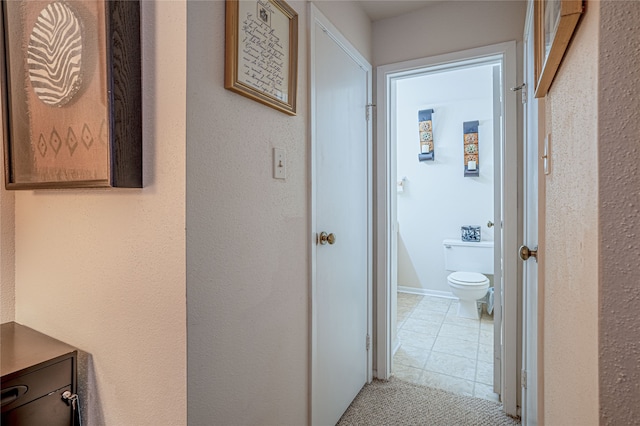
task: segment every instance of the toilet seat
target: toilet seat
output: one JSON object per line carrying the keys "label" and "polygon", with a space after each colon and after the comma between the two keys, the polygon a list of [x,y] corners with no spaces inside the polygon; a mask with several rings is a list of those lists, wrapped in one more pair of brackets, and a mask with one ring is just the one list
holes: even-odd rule
{"label": "toilet seat", "polygon": [[490,285],[490,280],[483,274],[475,272],[468,272],[458,271],[448,275],[447,280],[453,294],[459,299],[458,304],[458,309],[457,316],[462,317],[476,319],[480,319],[480,314],[478,306],[478,300],[485,296]]}
{"label": "toilet seat", "polygon": [[482,286],[486,285],[490,283],[489,279],[484,275],[480,273],[472,272],[468,272],[458,271],[450,274],[447,278],[449,282],[455,284],[463,286]]}

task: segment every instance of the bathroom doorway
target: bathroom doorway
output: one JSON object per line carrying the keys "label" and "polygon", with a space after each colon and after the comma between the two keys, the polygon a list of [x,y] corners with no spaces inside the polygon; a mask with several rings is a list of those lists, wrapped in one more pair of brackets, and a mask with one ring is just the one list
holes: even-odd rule
{"label": "bathroom doorway", "polygon": [[[457,253],[455,248],[444,249],[443,241],[458,242],[462,239],[461,226],[466,225],[478,231],[468,238],[479,241],[465,246],[474,258],[469,260],[467,271],[482,257],[472,251],[493,251],[494,233],[494,161],[501,138],[500,123],[500,84],[501,64],[500,59],[491,57],[481,62],[416,73],[396,81],[394,90],[395,108],[392,135],[395,139],[397,186],[396,196],[397,238],[397,255],[390,260],[397,262],[397,307],[392,374],[398,378],[470,396],[498,401],[498,395],[494,390],[494,297],[489,297],[495,288],[482,288],[481,314],[474,318],[459,317],[459,304],[446,280],[451,271],[445,267],[444,252]],[[473,123],[475,132],[471,137],[478,143],[463,144],[464,123]],[[423,139],[430,139],[427,150],[432,155],[422,155],[419,127],[432,129]],[[488,255],[485,267],[477,270],[493,280],[494,256]],[[425,125],[419,118],[419,112],[427,110],[431,115],[431,124]]]}
{"label": "bathroom doorway", "polygon": [[[429,386],[487,399],[501,400],[507,413],[516,415],[518,403],[518,362],[520,355],[517,343],[518,274],[515,256],[517,245],[517,143],[515,98],[507,89],[515,86],[515,43],[506,43],[464,52],[378,67],[378,175],[380,224],[378,231],[378,260],[384,260],[384,267],[379,267],[378,312],[385,312],[385,318],[378,317],[378,350],[377,377],[394,376]],[[490,289],[482,302],[482,313],[476,320],[457,317],[457,301],[447,284],[447,275],[452,272],[445,269],[443,239],[461,239],[466,225],[484,242],[494,242],[494,263]],[[468,133],[475,133],[478,143],[470,147],[464,142]]]}

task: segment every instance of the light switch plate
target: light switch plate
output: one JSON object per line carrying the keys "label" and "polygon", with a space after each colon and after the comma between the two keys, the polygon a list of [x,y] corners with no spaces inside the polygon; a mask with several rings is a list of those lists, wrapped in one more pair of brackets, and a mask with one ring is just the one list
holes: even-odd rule
{"label": "light switch plate", "polygon": [[543,161],[543,170],[545,175],[549,175],[551,171],[550,156],[550,151],[551,135],[549,132],[545,138],[544,143],[542,159]]}
{"label": "light switch plate", "polygon": [[286,153],[284,149],[278,148],[273,148],[273,177],[276,179],[286,179]]}

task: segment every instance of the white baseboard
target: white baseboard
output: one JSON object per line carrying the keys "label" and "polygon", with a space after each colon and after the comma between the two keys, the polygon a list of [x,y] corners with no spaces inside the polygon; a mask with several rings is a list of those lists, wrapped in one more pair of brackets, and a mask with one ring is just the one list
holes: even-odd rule
{"label": "white baseboard", "polygon": [[439,297],[458,300],[458,298],[454,296],[451,292],[432,290],[420,288],[402,286],[398,286],[398,292],[405,293],[421,295],[426,296],[430,296]]}
{"label": "white baseboard", "polygon": [[[401,344],[398,338],[395,338],[393,344],[392,355],[395,355],[397,351],[400,347]],[[393,333],[396,334],[398,333]]]}

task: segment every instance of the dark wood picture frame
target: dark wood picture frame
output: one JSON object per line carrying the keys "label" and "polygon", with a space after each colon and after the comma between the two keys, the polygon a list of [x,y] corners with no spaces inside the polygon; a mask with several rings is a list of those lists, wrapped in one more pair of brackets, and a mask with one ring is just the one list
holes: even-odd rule
{"label": "dark wood picture frame", "polygon": [[298,15],[284,0],[226,0],[225,73],[225,88],[290,115],[296,115],[298,31]]}
{"label": "dark wood picture frame", "polygon": [[12,189],[119,187],[142,188],[142,93],[140,30],[140,4],[138,0],[89,0],[47,1],[2,0],[0,26],[0,78],[4,148],[5,188]]}
{"label": "dark wood picture frame", "polygon": [[538,98],[546,96],[582,14],[584,8],[582,0],[534,0],[534,47],[535,61],[534,65],[535,77],[535,97]]}

